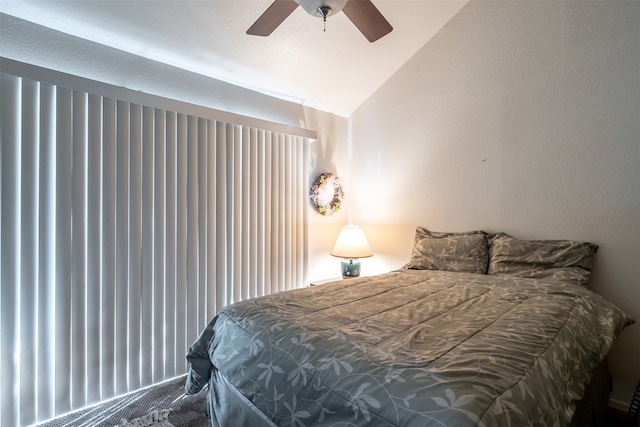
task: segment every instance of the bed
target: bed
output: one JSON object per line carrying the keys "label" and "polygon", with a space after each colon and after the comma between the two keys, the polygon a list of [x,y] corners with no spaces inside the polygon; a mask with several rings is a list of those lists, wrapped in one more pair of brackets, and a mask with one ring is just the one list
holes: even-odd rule
{"label": "bed", "polygon": [[603,363],[615,339],[633,320],[615,306],[586,288],[596,246],[589,243],[554,240],[521,240],[504,233],[489,234],[482,231],[462,233],[437,233],[418,227],[410,261],[401,269],[377,276],[355,278],[283,292],[230,305],[215,316],[186,354],[191,368],[185,385],[187,394],[197,393],[207,384],[207,410],[213,426],[349,426],[368,425],[391,426],[552,426],[585,425],[601,392]]}

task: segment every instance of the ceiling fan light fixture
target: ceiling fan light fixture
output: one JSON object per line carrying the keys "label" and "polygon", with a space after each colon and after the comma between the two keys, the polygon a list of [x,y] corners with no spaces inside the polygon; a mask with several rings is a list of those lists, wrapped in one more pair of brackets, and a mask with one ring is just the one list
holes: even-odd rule
{"label": "ceiling fan light fixture", "polygon": [[324,20],[326,21],[326,18],[332,13],[332,9],[330,7],[326,6],[320,6],[317,11]]}
{"label": "ceiling fan light fixture", "polygon": [[347,0],[295,0],[306,12],[313,16],[320,17],[324,19],[330,15],[334,15],[341,11],[346,4]]}

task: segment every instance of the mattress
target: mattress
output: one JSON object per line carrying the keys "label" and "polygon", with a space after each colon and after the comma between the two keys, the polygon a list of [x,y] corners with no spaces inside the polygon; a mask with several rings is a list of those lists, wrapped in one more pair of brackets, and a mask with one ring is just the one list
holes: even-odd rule
{"label": "mattress", "polygon": [[593,378],[617,336],[633,321],[614,305],[584,287],[562,281],[442,271],[404,269],[373,277],[358,278],[256,298],[227,306],[207,326],[187,354],[190,370],[186,387],[188,393],[196,393],[208,382],[212,425],[242,425],[242,420],[252,420],[250,425],[307,426],[370,425],[399,426],[456,426],[568,425]]}

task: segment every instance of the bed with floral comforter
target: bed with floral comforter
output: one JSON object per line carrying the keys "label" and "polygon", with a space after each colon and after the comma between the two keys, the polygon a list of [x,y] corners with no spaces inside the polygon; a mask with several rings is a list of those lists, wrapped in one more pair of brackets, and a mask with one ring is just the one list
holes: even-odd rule
{"label": "bed with floral comforter", "polygon": [[236,303],[223,309],[205,329],[186,355],[191,367],[186,387],[193,394],[209,383],[209,408],[213,426],[257,425],[298,426],[567,426],[595,371],[624,327],[633,322],[625,313],[585,287],[565,281],[445,271],[403,269],[378,276],[349,279],[313,287],[284,292]]}

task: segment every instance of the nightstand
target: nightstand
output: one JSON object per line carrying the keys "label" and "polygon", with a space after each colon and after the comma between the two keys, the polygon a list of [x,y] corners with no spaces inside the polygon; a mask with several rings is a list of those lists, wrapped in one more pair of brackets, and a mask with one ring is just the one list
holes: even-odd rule
{"label": "nightstand", "polygon": [[334,278],[325,279],[317,280],[312,280],[309,285],[310,286],[316,286],[332,282],[336,281],[340,281],[344,279],[341,277],[336,277]]}

